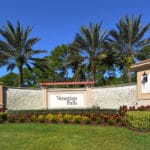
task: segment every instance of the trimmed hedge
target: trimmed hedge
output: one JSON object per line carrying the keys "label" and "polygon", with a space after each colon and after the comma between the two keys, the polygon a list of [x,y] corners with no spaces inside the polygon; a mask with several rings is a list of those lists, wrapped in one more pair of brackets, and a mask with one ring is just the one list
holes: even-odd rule
{"label": "trimmed hedge", "polygon": [[134,128],[144,130],[150,130],[150,111],[129,111],[125,113],[125,119],[126,125],[130,128]]}
{"label": "trimmed hedge", "polygon": [[88,113],[86,114],[94,113],[98,114],[100,113],[111,114],[115,114],[119,111],[118,110],[112,109],[103,109],[93,108],[91,109],[59,109],[43,110],[8,110],[7,112],[8,114],[12,114],[16,115],[21,114],[27,115],[28,114],[35,114],[35,115],[39,114],[43,114],[45,115],[50,113],[53,114],[60,114],[58,113],[65,114],[79,114]]}
{"label": "trimmed hedge", "polygon": [[0,112],[0,123],[2,123],[2,122],[7,120],[7,113],[3,112]]}

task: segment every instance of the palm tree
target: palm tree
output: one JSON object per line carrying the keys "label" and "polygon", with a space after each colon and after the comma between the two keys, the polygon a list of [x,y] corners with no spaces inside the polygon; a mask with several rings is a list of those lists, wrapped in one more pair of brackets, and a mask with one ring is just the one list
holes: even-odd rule
{"label": "palm tree", "polygon": [[[103,60],[106,60],[108,52],[108,51],[106,48],[107,42],[106,42],[108,35],[107,31],[105,30],[101,30],[102,22],[102,21],[94,25],[91,21],[90,23],[90,27],[88,28],[84,26],[81,27],[80,32],[81,33],[76,34],[76,36],[72,45],[71,44],[71,49],[78,52],[80,57],[80,62],[81,60],[82,64],[86,64],[87,67],[90,72],[90,79],[95,80],[96,70],[97,72],[96,67],[101,63],[99,62],[103,62]],[[76,60],[79,58],[73,58]]]}
{"label": "palm tree", "polygon": [[150,38],[147,38],[143,39],[144,34],[149,30],[150,26],[150,24],[148,24],[143,27],[141,25],[141,15],[137,16],[139,17],[131,16],[133,17],[126,16],[125,18],[121,18],[119,22],[119,23],[116,24],[117,29],[115,30],[111,30],[109,34],[110,34],[110,36],[109,40],[111,43],[112,48],[116,50],[118,54],[118,61],[117,59],[118,64],[122,67],[126,74],[126,76],[128,80],[128,82],[131,82],[130,65],[135,62],[137,53],[139,53],[143,48],[144,47],[150,44]]}
{"label": "palm tree", "polygon": [[143,47],[141,51],[138,53],[137,58],[140,60],[150,59],[150,45],[148,46]]}
{"label": "palm tree", "polygon": [[7,66],[7,70],[11,70],[11,71],[16,67],[18,68],[19,74],[19,86],[21,87],[23,84],[23,69],[25,66],[30,70],[32,71],[32,66],[34,66],[34,65],[41,68],[42,61],[44,61],[43,59],[34,57],[34,55],[44,53],[42,52],[47,52],[43,50],[35,50],[31,47],[33,47],[35,43],[37,43],[40,39],[36,37],[32,38],[29,38],[29,35],[32,30],[29,26],[25,29],[24,30],[22,26],[21,28],[20,22],[17,22],[17,24],[16,28],[14,27],[10,21],[8,21],[6,26],[5,24],[1,30],[0,28],[0,33],[2,36],[4,40],[0,40],[0,67],[5,66]]}

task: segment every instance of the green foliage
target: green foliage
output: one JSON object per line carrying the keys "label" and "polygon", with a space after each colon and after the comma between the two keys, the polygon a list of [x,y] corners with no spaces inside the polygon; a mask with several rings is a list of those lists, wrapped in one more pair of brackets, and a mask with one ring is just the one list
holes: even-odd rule
{"label": "green foliage", "polygon": [[24,123],[25,121],[25,116],[21,114],[19,114],[17,118],[20,123]]}
{"label": "green foliage", "polygon": [[72,119],[73,123],[80,123],[81,121],[81,116],[79,115],[75,115],[75,117],[74,115]]}
{"label": "green foliage", "polygon": [[16,120],[16,116],[12,114],[10,114],[9,116],[8,114],[7,121],[10,123],[14,123]]}
{"label": "green foliage", "polygon": [[90,118],[86,116],[82,116],[81,119],[83,123],[90,124],[91,123],[91,119]]}
{"label": "green foliage", "polygon": [[108,120],[108,124],[111,125],[113,125],[115,122],[114,118],[109,118]]}
{"label": "green foliage", "polygon": [[[80,63],[85,65],[87,69],[87,71],[85,75],[85,77],[89,79],[89,78],[97,82],[98,79],[96,77],[97,72],[98,72],[98,68],[102,68],[100,70],[105,67],[105,72],[113,63],[113,52],[108,47],[107,42],[108,32],[105,30],[101,30],[102,25],[102,21],[94,25],[91,21],[89,27],[89,28],[85,26],[82,26],[80,30],[80,33],[76,34],[76,36],[71,46],[71,50],[74,51],[78,52],[79,58],[81,58],[81,59]],[[80,64],[79,66],[81,69],[81,67],[83,68]],[[76,59],[78,59],[77,57]]]}
{"label": "green foliage", "polygon": [[7,120],[7,113],[4,112],[0,112],[0,120],[1,124],[2,122]]}
{"label": "green foliage", "polygon": [[29,119],[30,119],[30,122],[36,122],[37,120],[37,119],[36,115],[32,115]]}
{"label": "green foliage", "polygon": [[57,119],[58,119],[56,115],[52,114],[47,114],[49,115],[46,115],[45,119],[49,122],[53,123],[57,123]]}
{"label": "green foliage", "polygon": [[37,119],[40,123],[44,123],[45,121],[45,116],[43,115],[39,115]]}
{"label": "green foliage", "polygon": [[10,72],[12,73],[9,73],[1,77],[0,78],[0,82],[1,82],[6,86],[11,86],[15,87],[18,86],[18,75],[16,73]]}
{"label": "green foliage", "polygon": [[128,111],[127,113],[126,111],[125,118],[126,124],[128,127],[140,129],[150,130],[150,111]]}
{"label": "green foliage", "polygon": [[150,45],[143,47],[141,51],[137,54],[137,58],[140,60],[150,59]]}
{"label": "green foliage", "polygon": [[33,115],[42,114],[46,115],[49,114],[60,114],[58,113],[65,114],[74,115],[78,114],[82,114],[87,113],[85,114],[97,113],[95,114],[103,113],[110,114],[114,114],[118,112],[118,110],[114,109],[102,109],[96,108],[92,108],[90,109],[61,109],[57,110],[59,109],[49,110],[8,110],[7,112],[8,114],[12,114],[16,115],[20,114],[20,113],[25,115],[30,114],[35,114]]}
{"label": "green foliage", "polygon": [[96,121],[97,124],[101,124],[102,122],[102,120],[99,116]]}
{"label": "green foliage", "polygon": [[141,15],[137,16],[139,17],[133,16],[131,17],[127,15],[126,17],[121,17],[119,21],[116,25],[117,26],[117,30],[114,30],[114,29],[110,31],[110,36],[109,40],[112,48],[117,52],[115,64],[122,70],[128,80],[128,82],[131,82],[130,67],[130,65],[134,63],[134,62],[137,58],[137,53],[138,53],[146,46],[150,44],[150,39],[148,38],[143,39],[144,35],[149,29],[149,24],[146,25],[142,27],[141,24]]}
{"label": "green foliage", "polygon": [[67,118],[63,117],[62,119],[63,123],[68,123],[69,121]]}
{"label": "green foliage", "polygon": [[28,25],[28,27],[24,29],[18,20],[16,27],[9,21],[7,21],[7,24],[3,26],[0,30],[0,34],[3,38],[5,40],[0,40],[0,67],[5,66],[7,66],[7,70],[11,70],[10,71],[14,70],[14,68],[17,68],[19,72],[19,80],[18,82],[20,87],[23,86],[23,69],[25,65],[31,72],[32,70],[31,64],[40,68],[42,68],[41,66],[45,61],[44,59],[38,58],[35,57],[35,54],[40,54],[46,52],[43,50],[34,50],[33,47],[40,39],[36,37],[32,38],[29,38],[29,34],[30,34],[32,30]]}

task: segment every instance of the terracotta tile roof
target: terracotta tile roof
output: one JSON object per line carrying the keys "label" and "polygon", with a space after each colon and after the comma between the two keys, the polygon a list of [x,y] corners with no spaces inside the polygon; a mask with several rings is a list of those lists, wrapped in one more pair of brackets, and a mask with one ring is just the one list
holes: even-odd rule
{"label": "terracotta tile roof", "polygon": [[71,82],[69,81],[55,82],[50,82],[46,81],[48,82],[41,82],[40,85],[43,86],[57,85],[92,85],[96,82],[92,81],[75,81]]}

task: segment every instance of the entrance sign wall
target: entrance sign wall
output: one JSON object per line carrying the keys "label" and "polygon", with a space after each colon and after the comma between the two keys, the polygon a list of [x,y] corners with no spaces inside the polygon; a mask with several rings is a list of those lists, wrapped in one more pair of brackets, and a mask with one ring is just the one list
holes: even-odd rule
{"label": "entrance sign wall", "polygon": [[131,69],[135,71],[137,71],[137,96],[138,100],[150,100],[150,59],[147,60],[143,61],[142,61],[138,63],[131,66]]}
{"label": "entrance sign wall", "polygon": [[70,89],[43,89],[43,102],[45,108],[50,109],[77,109],[92,108],[93,104],[91,98],[91,88],[81,88],[83,89],[77,88],[72,89],[68,88]]}
{"label": "entrance sign wall", "polygon": [[[43,108],[50,109],[81,109],[92,108],[94,104],[93,103],[91,97],[91,87],[88,85],[91,85],[95,83],[92,81],[87,82],[83,81],[85,82],[57,82],[51,83],[53,82],[46,83],[44,83],[40,84],[43,86]],[[51,85],[70,85],[68,84],[74,85],[72,84],[78,85],[82,84],[87,86],[84,88],[62,88],[64,89],[58,88],[50,89],[46,86]]]}

